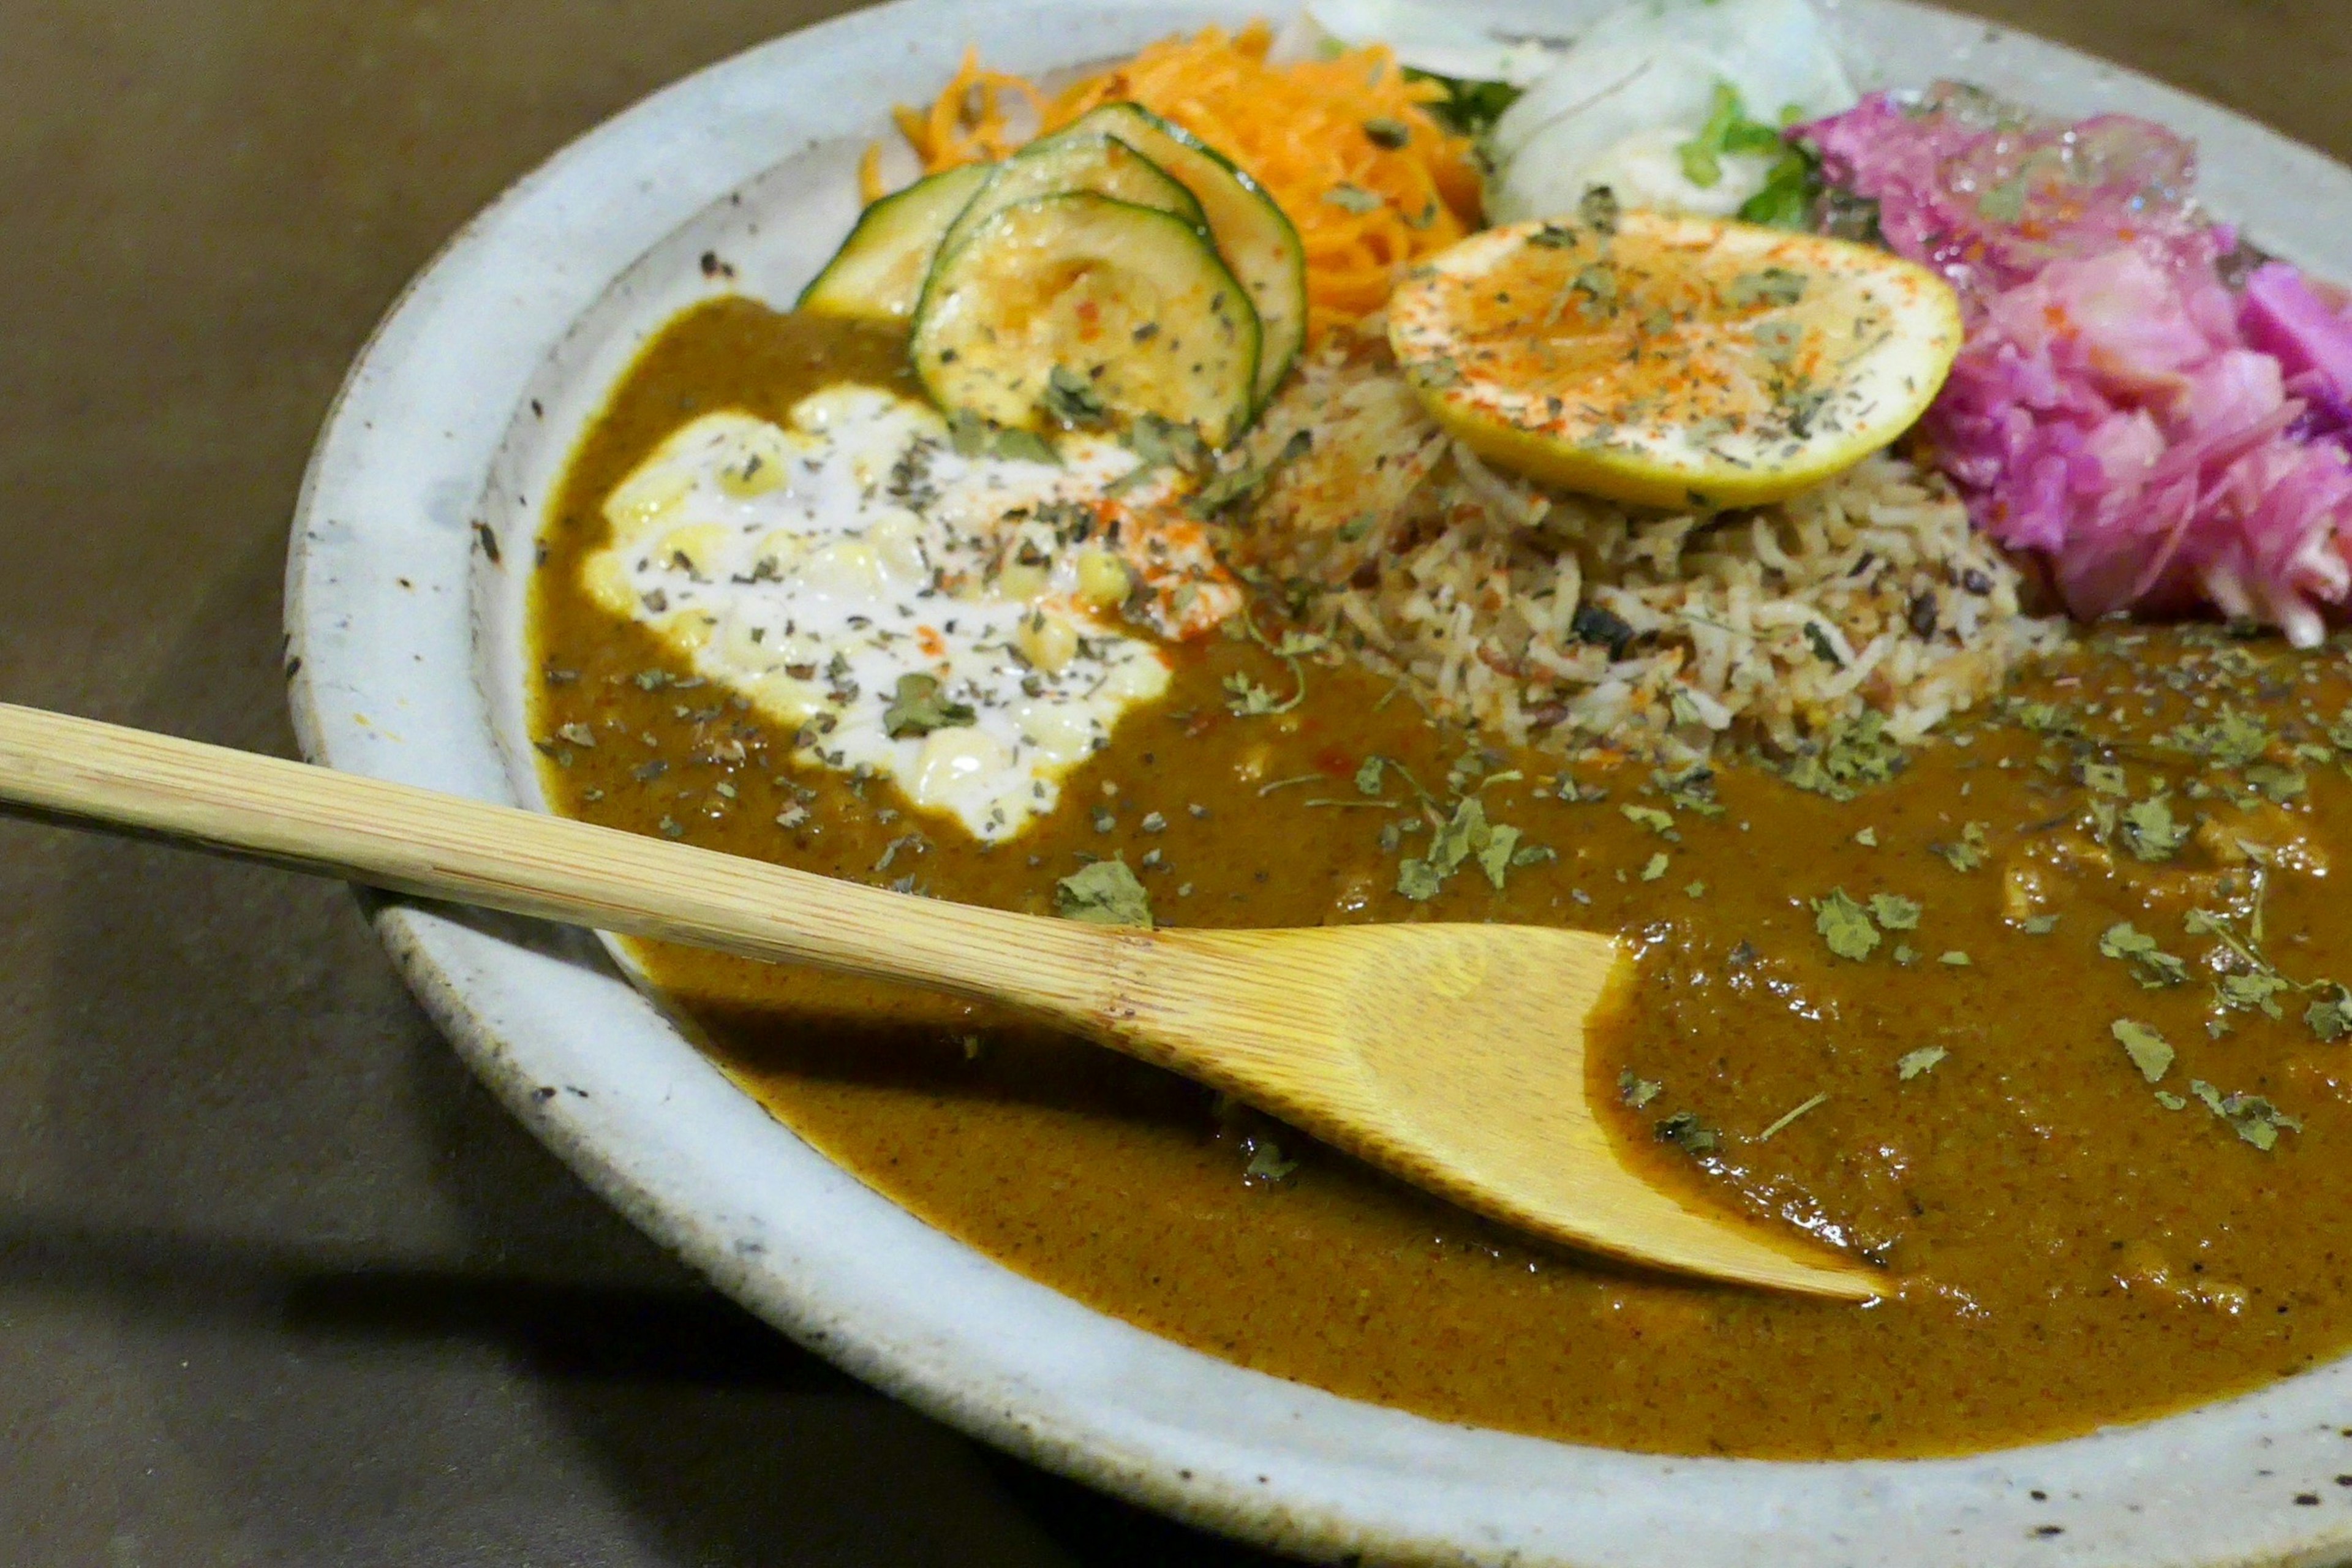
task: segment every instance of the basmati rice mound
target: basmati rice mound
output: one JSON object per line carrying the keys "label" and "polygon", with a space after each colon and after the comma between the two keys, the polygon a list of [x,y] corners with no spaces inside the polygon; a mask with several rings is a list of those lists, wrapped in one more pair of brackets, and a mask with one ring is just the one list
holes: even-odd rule
{"label": "basmati rice mound", "polygon": [[1906,744],[1998,691],[2018,662],[2065,638],[2064,623],[2025,614],[2019,572],[1970,527],[1963,507],[1941,476],[1890,452],[1780,504],[1745,511],[1664,515],[1537,486],[1485,464],[1434,425],[1397,370],[1374,319],[1362,334],[1335,333],[1267,410],[1240,458],[1272,470],[1232,546],[1237,558],[1286,590],[1313,632],[1399,680],[1433,714],[1571,757],[1622,756],[1675,768],[1703,762],[1729,742],[1794,758],[1874,710],[1887,737]]}

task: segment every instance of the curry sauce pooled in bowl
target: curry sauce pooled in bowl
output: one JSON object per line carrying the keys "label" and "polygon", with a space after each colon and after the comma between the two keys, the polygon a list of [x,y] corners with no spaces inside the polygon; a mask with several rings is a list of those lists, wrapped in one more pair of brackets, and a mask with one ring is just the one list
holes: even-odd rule
{"label": "curry sauce pooled in bowl", "polygon": [[[1618,20],[1507,84],[1409,74],[1377,39],[1173,38],[1051,100],[973,67],[904,126],[924,174],[875,205],[797,309],[727,297],[685,312],[647,346],[583,440],[548,520],[534,602],[543,782],[563,813],[928,896],[1110,922],[1237,927],[1440,919],[1567,925],[1621,933],[1638,957],[1633,1004],[1593,1037],[1593,1093],[1657,1182],[1885,1265],[1893,1294],[1863,1308],[1655,1279],[1529,1245],[1155,1070],[955,1001],[655,946],[642,960],[748,1089],[839,1163],[945,1231],[1086,1303],[1243,1365],[1444,1419],[1638,1450],[1810,1458],[1949,1454],[2073,1434],[2252,1388],[2352,1347],[2351,935],[2324,902],[2352,813],[2352,669],[2326,621],[2345,597],[2352,330],[2332,289],[2250,254],[2195,205],[2187,145],[2124,116],[2072,127],[1949,84],[1856,100],[1832,56],[1726,46],[1784,0],[1720,0],[1696,30]],[[1392,345],[1390,295],[1458,268],[1489,210],[1561,237],[1528,299],[1479,303],[1476,330],[1551,379],[1526,399],[1572,462],[1543,463],[1449,419],[1428,317]],[[1742,474],[1741,509],[1604,499],[1664,449]],[[1926,415],[1810,470],[1852,391],[1903,381]],[[1918,309],[1832,333],[1807,310],[1885,278],[1963,324],[1940,344]],[[1654,100],[1594,110],[1569,88],[1597,47],[1653,49]],[[1614,234],[1669,218],[1703,288],[1611,269]],[[1716,380],[1708,412],[1638,392],[1676,352]]]}

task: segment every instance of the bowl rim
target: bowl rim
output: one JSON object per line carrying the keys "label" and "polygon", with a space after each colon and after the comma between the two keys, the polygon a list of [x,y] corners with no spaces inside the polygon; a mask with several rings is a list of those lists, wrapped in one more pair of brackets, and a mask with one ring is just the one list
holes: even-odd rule
{"label": "bowl rim", "polygon": [[[1564,1563],[1934,1562],[2281,1563],[2352,1552],[2352,1514],[2301,1503],[2352,1466],[2352,1358],[2221,1403],[2067,1441],[1944,1460],[1793,1462],[1634,1455],[1441,1423],[1290,1384],[1173,1345],[1030,1281],[920,1222],[839,1171],[738,1090],[581,934],[371,895],[371,916],[407,984],[478,1076],[540,1139],[625,1215],[761,1316],[863,1379],[977,1437],[1190,1522],[1312,1557]],[[668,86],[560,150],[464,226],[404,289],[355,359],[315,445],[295,511],[286,586],[287,681],[299,746],[310,762],[510,803],[532,798],[502,742],[500,695],[480,652],[530,554],[488,521],[501,450],[537,415],[529,389],[579,322],[638,265],[782,161],[879,129],[887,104],[947,75],[970,24],[957,0],[898,0],[779,37]],[[2352,261],[2338,234],[2352,226],[2352,170],[2213,105],[2028,35],[1898,0],[1829,0],[1823,6],[1863,48],[1939,61],[2075,112],[2134,106],[2199,137],[2242,216],[2289,258]],[[1288,8],[1212,0],[1010,0],[989,14],[1014,68],[1067,65],[1191,26]],[[1600,0],[1475,0],[1473,9],[1538,32],[1603,8]]]}

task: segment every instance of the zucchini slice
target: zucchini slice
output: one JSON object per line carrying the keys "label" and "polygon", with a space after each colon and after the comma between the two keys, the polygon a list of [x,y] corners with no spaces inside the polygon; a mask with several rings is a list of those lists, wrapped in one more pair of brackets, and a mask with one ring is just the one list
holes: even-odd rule
{"label": "zucchini slice", "polygon": [[993,176],[994,165],[971,163],[928,176],[866,208],[845,242],[796,300],[797,309],[823,314],[901,324],[912,315],[945,231],[973,196]]}
{"label": "zucchini slice", "polygon": [[1305,256],[1297,230],[1274,199],[1255,182],[1192,134],[1131,102],[1104,104],[1076,121],[1070,131],[1107,133],[1126,143],[1185,184],[1199,200],[1222,258],[1245,287],[1262,324],[1263,339],[1254,395],[1261,406],[1279,384],[1304,342],[1307,325]]}
{"label": "zucchini slice", "polygon": [[1001,164],[950,226],[939,249],[941,255],[951,253],[995,213],[1020,203],[1050,195],[1086,191],[1174,214],[1206,233],[1207,224],[1200,204],[1186,186],[1122,141],[1107,134],[1066,132],[1032,143]]}
{"label": "zucchini slice", "polygon": [[1045,196],[1001,209],[935,265],[914,320],[910,352],[918,374],[942,409],[971,411],[1009,427],[1037,429],[1056,369],[1077,377],[1111,415],[1150,415],[1197,427],[1204,440],[1221,447],[1238,435],[1252,415],[1261,332],[1248,298],[1206,235],[1175,215],[1089,192]]}

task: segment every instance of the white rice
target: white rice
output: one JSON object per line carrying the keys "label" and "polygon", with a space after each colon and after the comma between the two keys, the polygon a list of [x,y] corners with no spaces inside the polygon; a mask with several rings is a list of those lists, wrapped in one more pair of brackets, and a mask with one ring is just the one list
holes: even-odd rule
{"label": "white rice", "polygon": [[[2064,638],[2063,623],[2024,614],[2018,571],[1970,528],[1963,507],[1939,475],[1886,453],[1785,502],[1748,511],[1666,515],[1542,488],[1483,463],[1433,423],[1391,363],[1374,322],[1370,336],[1337,337],[1312,358],[1263,418],[1244,458],[1277,465],[1234,543],[1239,556],[1287,586],[1313,626],[1369,664],[1396,677],[1433,712],[1569,755],[1610,752],[1676,766],[1703,760],[1728,740],[1794,756],[1839,726],[1875,710],[1888,736],[1906,743],[1997,691],[2018,661]],[[1303,429],[1312,445],[1286,462],[1276,458]]]}

